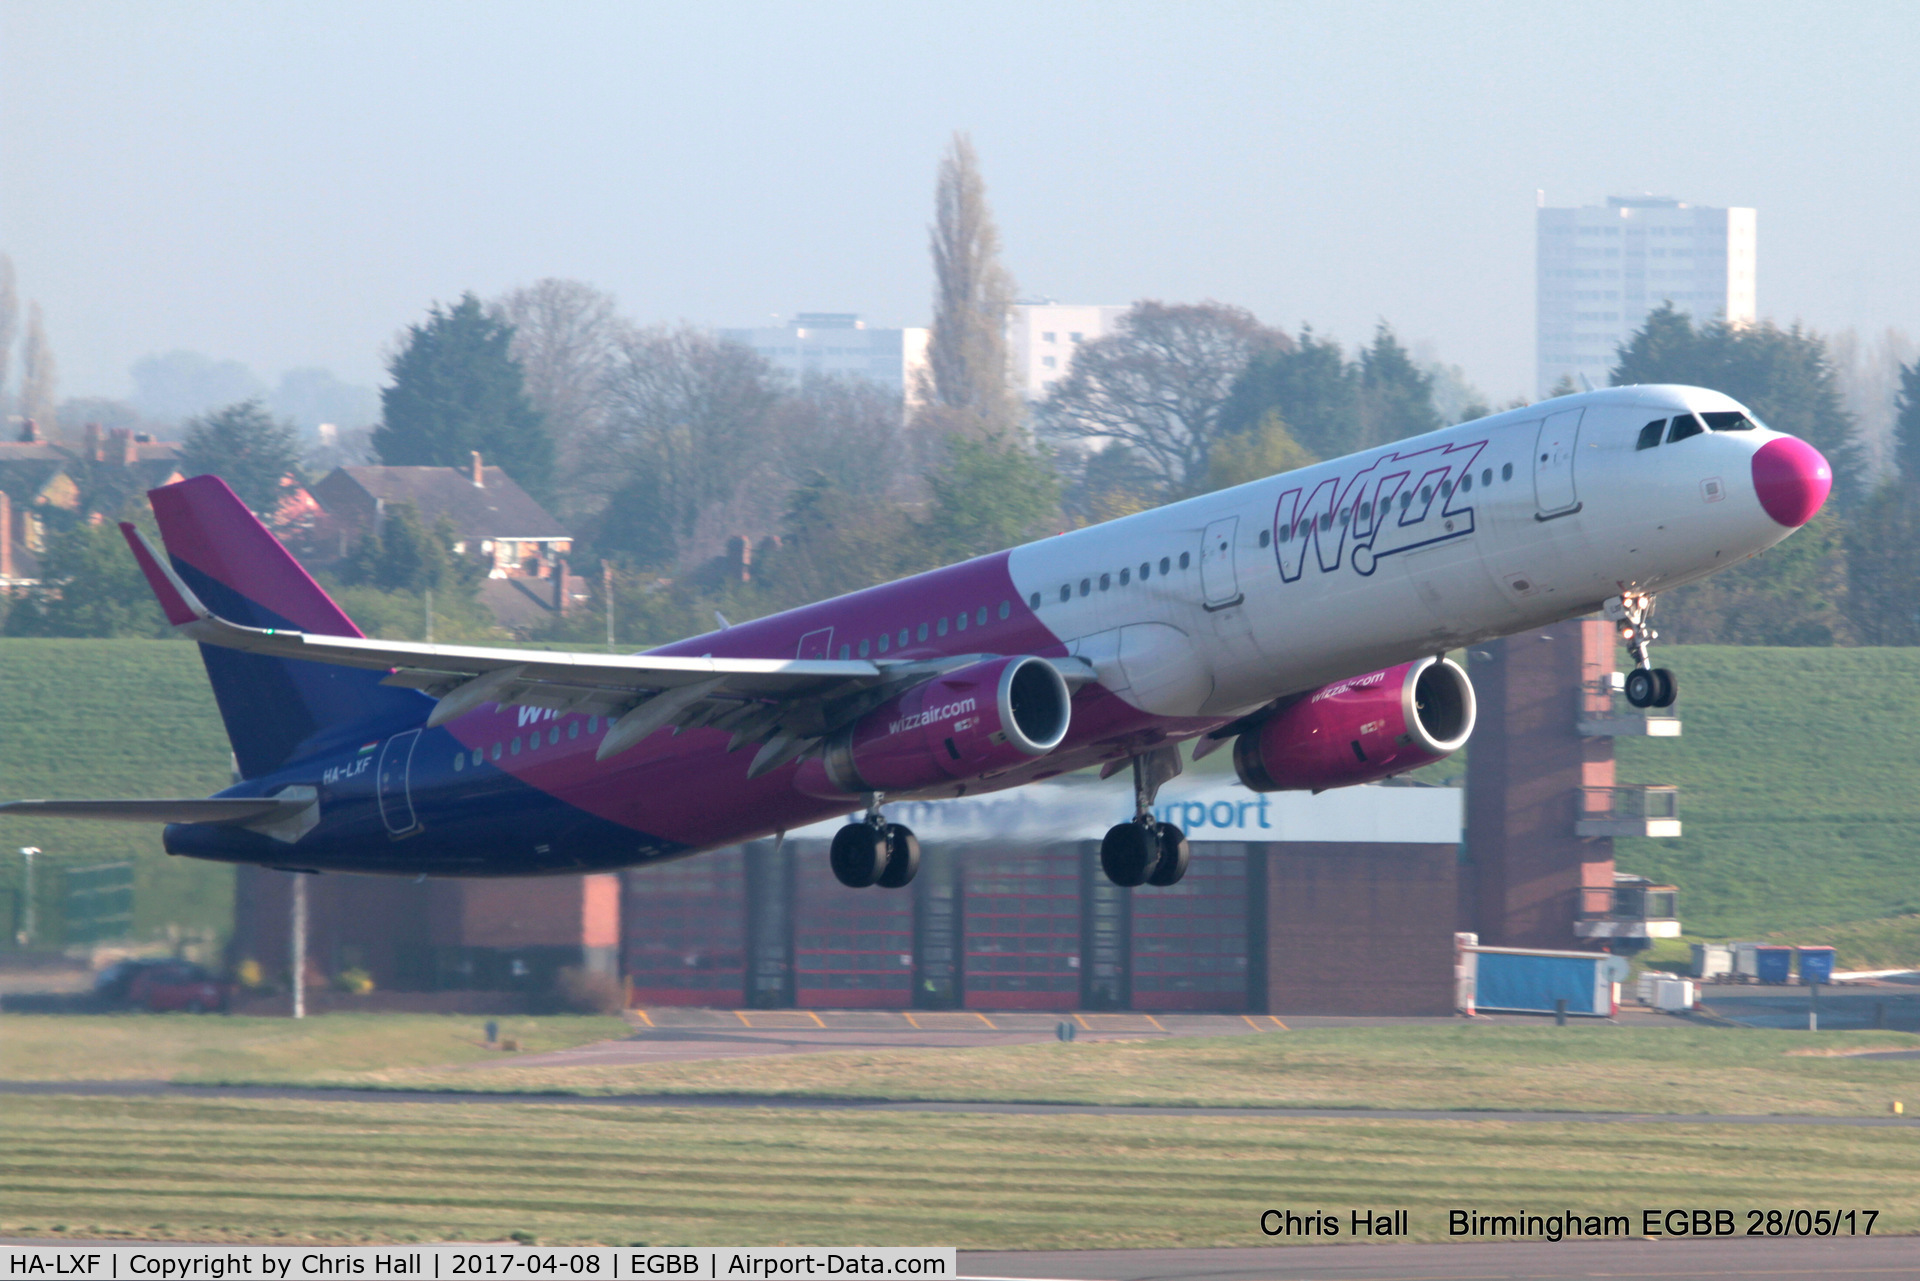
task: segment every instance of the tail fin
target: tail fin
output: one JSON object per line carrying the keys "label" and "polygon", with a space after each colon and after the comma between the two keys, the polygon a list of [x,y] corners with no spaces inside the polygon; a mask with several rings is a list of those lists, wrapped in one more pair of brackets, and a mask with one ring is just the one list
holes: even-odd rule
{"label": "tail fin", "polygon": [[[272,657],[201,645],[201,654],[243,779],[271,772],[297,755],[325,747],[336,737],[372,736],[421,721],[432,703],[415,691],[382,685],[382,673]],[[219,478],[203,475],[148,492],[170,560],[183,581],[217,614],[245,625],[357,637],[363,634]]]}

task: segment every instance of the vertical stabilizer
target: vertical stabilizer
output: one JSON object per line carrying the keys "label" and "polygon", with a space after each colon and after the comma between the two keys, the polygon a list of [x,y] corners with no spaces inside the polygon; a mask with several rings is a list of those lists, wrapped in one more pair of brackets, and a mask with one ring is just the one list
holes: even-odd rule
{"label": "vertical stabilizer", "polygon": [[[203,645],[200,650],[243,778],[269,773],[296,756],[357,736],[371,737],[421,722],[433,703],[418,692],[381,685],[383,673],[270,657]],[[218,615],[252,627],[290,629],[325,635],[361,636],[359,629],[219,478],[201,476],[148,492],[169,559],[189,588]]]}

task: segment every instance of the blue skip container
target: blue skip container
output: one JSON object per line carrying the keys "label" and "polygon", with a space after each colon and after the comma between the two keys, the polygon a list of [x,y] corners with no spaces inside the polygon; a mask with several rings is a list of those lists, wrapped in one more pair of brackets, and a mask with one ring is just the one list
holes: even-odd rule
{"label": "blue skip container", "polygon": [[1790,982],[1794,949],[1786,946],[1772,946],[1764,945],[1755,948],[1756,977],[1758,982],[1765,984],[1786,984]]}
{"label": "blue skip container", "polygon": [[1835,950],[1831,945],[1801,946],[1796,949],[1798,969],[1801,983],[1807,985],[1831,983],[1835,959]]}

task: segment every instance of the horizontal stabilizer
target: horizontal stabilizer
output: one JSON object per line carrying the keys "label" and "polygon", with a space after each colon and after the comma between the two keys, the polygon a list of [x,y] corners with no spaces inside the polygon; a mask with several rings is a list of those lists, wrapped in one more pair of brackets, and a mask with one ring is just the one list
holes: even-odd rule
{"label": "horizontal stabilizer", "polygon": [[75,818],[146,823],[256,824],[291,817],[315,804],[311,793],[298,796],[255,798],[89,799],[53,800],[25,800],[0,803],[0,815],[27,817]]}

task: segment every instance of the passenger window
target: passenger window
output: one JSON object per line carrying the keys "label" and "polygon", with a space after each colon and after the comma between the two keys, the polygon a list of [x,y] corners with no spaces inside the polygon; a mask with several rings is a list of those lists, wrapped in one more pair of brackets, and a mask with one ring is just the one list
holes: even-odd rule
{"label": "passenger window", "polygon": [[1139,576],[1142,581],[1146,581],[1150,579],[1151,575],[1151,566],[1150,562],[1143,562],[1139,569]]}
{"label": "passenger window", "polygon": [[1267,547],[1270,543],[1271,539],[1271,531],[1264,529],[1259,532],[1258,541],[1258,545],[1263,548]]}
{"label": "passenger window", "polygon": [[548,741],[550,746],[557,745],[560,739],[560,727],[556,724],[550,729]]}
{"label": "passenger window", "polygon": [[1167,557],[1161,557],[1159,564],[1159,571],[1163,576],[1170,572],[1170,559]]}
{"label": "passenger window", "polygon": [[1667,420],[1663,418],[1648,423],[1640,430],[1635,448],[1637,451],[1649,449],[1659,445]]}
{"label": "passenger window", "polygon": [[1100,590],[1105,591],[1109,590],[1111,586],[1111,575],[1108,573],[1103,573],[1099,579],[1099,586]]}
{"label": "passenger window", "polygon": [[998,607],[998,619],[1005,620],[1009,618],[1011,610],[1010,602],[1003,600]]}
{"label": "passenger window", "polygon": [[463,751],[455,756],[453,763],[453,770],[456,772],[463,772],[466,766],[466,753]]}
{"label": "passenger window", "polygon": [[503,753],[503,745],[500,741],[492,745],[491,754],[491,759],[496,761],[500,760]]}
{"label": "passenger window", "polygon": [[1460,483],[1460,489],[1465,492],[1471,492],[1474,483],[1472,475],[1468,473],[1461,478]]}
{"label": "passenger window", "polygon": [[[1321,514],[1318,520],[1320,529],[1324,531],[1330,529],[1333,521],[1333,516],[1331,512]],[[1187,557],[1183,553],[1180,564],[1183,569],[1187,567]]]}
{"label": "passenger window", "polygon": [[909,637],[910,633],[908,628],[903,627],[898,633],[897,642],[897,646],[905,648],[909,643]]}
{"label": "passenger window", "polygon": [[522,747],[522,740],[517,736],[510,742],[510,755],[517,755],[521,753]]}
{"label": "passenger window", "polygon": [[[590,716],[587,725],[587,730],[590,735],[598,732],[599,724],[599,719],[597,715],[595,716]],[[611,725],[611,720],[608,724]]]}
{"label": "passenger window", "polygon": [[1344,526],[1348,523],[1351,509],[1343,508],[1339,513],[1339,523]]}
{"label": "passenger window", "polygon": [[1071,589],[1070,585],[1063,585],[1060,590],[1060,599],[1063,603],[1069,601],[1071,597]]}
{"label": "passenger window", "polygon": [[1483,486],[1490,486],[1493,478],[1491,468],[1483,469],[1481,477],[1481,482]]}
{"label": "passenger window", "polygon": [[839,655],[839,659],[843,661],[850,659],[851,655],[851,648],[850,644],[843,643],[840,648]]}
{"label": "passenger window", "polygon": [[1413,495],[1411,491],[1400,493],[1399,502],[1399,506],[1403,512],[1410,508],[1413,499]]}
{"label": "passenger window", "polygon": [[1505,463],[1502,469],[1502,481],[1510,481],[1513,473],[1513,465],[1510,463]]}
{"label": "passenger window", "polygon": [[[1029,601],[1030,608],[1037,611],[1040,607],[1041,603],[1041,598],[1040,593],[1036,592],[1031,594]],[[984,616],[984,609],[980,612]]]}
{"label": "passenger window", "polygon": [[883,654],[889,651],[890,645],[890,634],[882,633],[878,639],[878,651]]}
{"label": "passenger window", "polygon": [[943,637],[947,635],[949,630],[949,620],[944,616],[937,620],[935,632],[937,636]]}
{"label": "passenger window", "polygon": [[917,642],[923,642],[927,641],[929,633],[928,624],[924,623],[918,625],[916,636]]}
{"label": "passenger window", "polygon": [[1119,582],[1122,587],[1129,585],[1131,578],[1131,573],[1130,569],[1124,568],[1119,573]]}
{"label": "passenger window", "polygon": [[1363,520],[1370,518],[1372,510],[1372,506],[1371,502],[1363,502],[1359,509],[1360,515]]}
{"label": "passenger window", "polygon": [[[988,608],[982,605],[977,612],[975,621],[978,625],[985,626],[988,620]],[[1039,594],[1035,593],[1033,597],[1033,606],[1037,609],[1039,605]],[[1005,617],[1004,606],[1002,616]]]}
{"label": "passenger window", "polygon": [[863,659],[869,657],[871,648],[869,640],[863,639],[858,646],[858,657]]}
{"label": "passenger window", "polygon": [[1709,430],[1718,432],[1751,430],[1756,426],[1755,422],[1743,413],[1736,411],[1714,411],[1701,414]]}
{"label": "passenger window", "polygon": [[964,611],[956,616],[955,623],[957,631],[964,631],[968,628],[969,622],[969,615]]}
{"label": "passenger window", "polygon": [[1091,589],[1091,580],[1087,578],[1083,578],[1080,583],[1079,592],[1082,597],[1089,596]]}
{"label": "passenger window", "polygon": [[1420,491],[1420,499],[1423,506],[1431,503],[1433,495],[1433,488],[1430,486],[1423,486]]}
{"label": "passenger window", "polygon": [[1190,553],[1182,552],[1179,557],[1179,567],[1184,570],[1188,568],[1190,564]]}
{"label": "passenger window", "polygon": [[569,722],[568,731],[568,735],[569,739],[577,740],[580,732],[580,723],[576,720]]}
{"label": "passenger window", "polygon": [[1671,444],[1690,437],[1703,433],[1704,429],[1696,418],[1690,414],[1674,416],[1667,438],[1667,443]]}
{"label": "passenger window", "polygon": [[482,763],[484,752],[483,748],[474,748],[471,754],[471,762],[476,767]]}
{"label": "passenger window", "polygon": [[1291,524],[1281,526],[1278,537],[1278,542],[1283,543],[1290,542],[1293,534],[1293,526]]}

